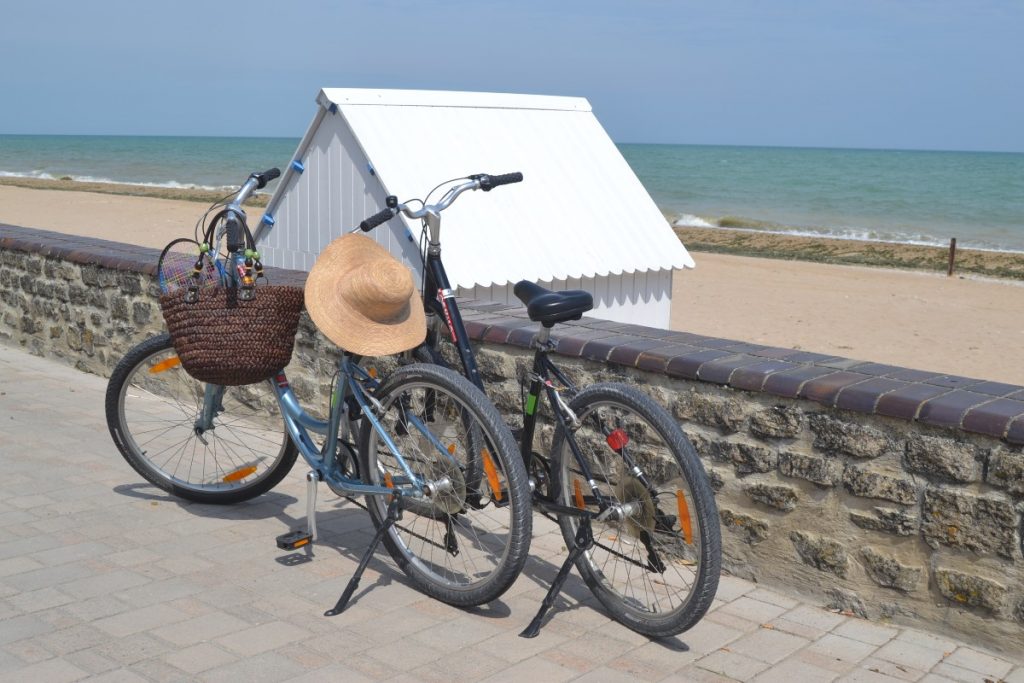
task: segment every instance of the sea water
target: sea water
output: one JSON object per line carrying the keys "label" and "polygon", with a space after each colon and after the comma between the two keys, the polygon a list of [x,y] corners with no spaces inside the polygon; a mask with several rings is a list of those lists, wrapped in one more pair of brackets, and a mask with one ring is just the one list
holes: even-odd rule
{"label": "sea water", "polygon": [[[678,226],[714,227],[923,244],[947,245],[954,236],[960,246],[1024,252],[1024,153],[787,148],[643,144],[619,144],[620,151],[666,216]],[[288,164],[297,147],[298,138],[263,138],[0,135],[0,175],[183,187],[219,188],[237,186],[249,171]]]}

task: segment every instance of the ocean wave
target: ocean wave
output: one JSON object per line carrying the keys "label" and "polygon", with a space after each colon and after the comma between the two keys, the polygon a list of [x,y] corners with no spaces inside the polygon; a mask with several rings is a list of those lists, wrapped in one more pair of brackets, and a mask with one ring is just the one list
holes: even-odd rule
{"label": "ocean wave", "polygon": [[[737,216],[709,217],[683,213],[676,215],[671,224],[678,228],[715,228],[739,232],[761,233],[812,238],[822,238],[881,243],[892,243],[936,247],[949,247],[949,239],[919,232],[890,231],[846,226],[824,227],[789,226],[770,221]],[[983,239],[967,238],[958,240],[958,247],[987,251],[1018,254],[1024,251]]]}
{"label": "ocean wave", "polygon": [[109,184],[172,189],[191,189],[219,191],[236,187],[231,185],[204,185],[174,181],[156,182],[115,180],[103,177],[69,174],[57,176],[47,172],[41,171],[18,172],[0,171],[0,178],[19,178],[49,180],[68,180],[85,183]]}
{"label": "ocean wave", "polygon": [[691,214],[683,214],[676,217],[672,222],[673,227],[692,227],[707,228],[720,227],[716,222],[711,222],[707,219]]}

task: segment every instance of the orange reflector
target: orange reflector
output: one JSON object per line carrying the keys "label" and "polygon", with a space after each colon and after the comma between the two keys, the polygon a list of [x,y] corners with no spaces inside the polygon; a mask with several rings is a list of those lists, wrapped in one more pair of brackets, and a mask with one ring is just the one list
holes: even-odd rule
{"label": "orange reflector", "polygon": [[457,444],[453,443],[447,447],[447,451],[448,451],[450,455],[454,456],[456,451],[456,445]]}
{"label": "orange reflector", "polygon": [[376,368],[374,367],[369,367],[367,371],[368,374],[371,378],[375,379],[378,377],[378,373]]}
{"label": "orange reflector", "polygon": [[152,366],[148,369],[150,374],[157,374],[173,368],[179,366],[181,362],[178,356],[173,356]]}
{"label": "orange reflector", "polygon": [[295,542],[292,546],[292,548],[297,548],[305,545],[309,543],[311,541],[307,538],[305,538]]}
{"label": "orange reflector", "polygon": [[574,494],[575,504],[577,508],[582,509],[585,507],[584,500],[579,480],[574,480]]}
{"label": "orange reflector", "polygon": [[257,471],[257,466],[247,466],[239,469],[224,476],[222,481],[227,482],[233,482],[241,480]]}
{"label": "orange reflector", "polygon": [[385,487],[390,488],[394,488],[393,479],[390,473],[384,472],[384,483]]}
{"label": "orange reflector", "polygon": [[625,431],[620,428],[613,431],[605,438],[610,447],[615,451],[619,451],[628,444],[629,438]]}
{"label": "orange reflector", "polygon": [[502,501],[502,493],[497,471],[487,448],[483,448],[481,454],[484,469],[494,500],[498,501]]}
{"label": "orange reflector", "polygon": [[679,519],[686,544],[692,544],[692,529],[690,516],[688,506],[683,493],[680,489],[676,493]]}

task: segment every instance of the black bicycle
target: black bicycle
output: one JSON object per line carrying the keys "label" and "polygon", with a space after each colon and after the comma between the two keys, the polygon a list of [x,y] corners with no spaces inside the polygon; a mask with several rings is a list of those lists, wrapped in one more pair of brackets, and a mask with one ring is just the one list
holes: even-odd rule
{"label": "black bicycle", "polygon": [[[557,520],[570,551],[534,620],[521,635],[534,637],[574,564],[610,616],[634,631],[654,638],[679,634],[695,625],[710,607],[718,586],[721,562],[721,543],[717,510],[710,484],[693,446],[668,411],[631,385],[601,382],[579,390],[549,358],[556,345],[549,338],[554,324],[579,318],[593,307],[592,295],[582,290],[552,292],[526,280],[515,284],[514,293],[525,305],[530,319],[541,324],[532,344],[535,354],[522,400],[521,454],[530,472],[535,507]],[[423,222],[420,243],[423,264],[423,301],[429,318],[426,343],[414,352],[417,359],[448,366],[439,348],[446,328],[468,379],[485,390],[463,322],[441,258],[440,215],[462,192],[521,182],[521,173],[498,175],[479,174],[442,183],[423,199],[399,203],[394,195],[387,198],[386,209],[360,223],[360,230],[369,231],[400,213]],[[546,397],[555,421],[549,456],[534,451],[541,394]],[[428,204],[431,194],[444,187],[448,188],[436,204]]]}

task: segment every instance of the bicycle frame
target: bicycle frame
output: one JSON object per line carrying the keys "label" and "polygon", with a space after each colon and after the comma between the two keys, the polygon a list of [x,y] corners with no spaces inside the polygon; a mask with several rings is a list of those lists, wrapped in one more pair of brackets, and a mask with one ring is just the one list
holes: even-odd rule
{"label": "bicycle frame", "polygon": [[[555,345],[549,341],[550,329],[542,326],[534,344],[535,352],[530,383],[523,408],[523,429],[519,441],[521,457],[528,468],[533,451],[537,418],[537,405],[542,391],[546,396],[554,414],[567,436],[566,441],[595,496],[598,489],[594,476],[573,434],[579,426],[577,418],[552,382],[552,375],[569,393],[575,393],[576,387],[571,381],[548,357]],[[433,314],[436,320],[444,318],[467,375],[483,390],[483,386],[469,342],[469,337],[448,280],[440,254],[440,245],[431,243],[425,264],[426,286],[423,293],[437,291],[437,298],[428,298],[424,293],[424,304],[427,312]],[[629,470],[646,489],[654,490],[648,479],[624,446],[618,450]],[[552,509],[553,497],[546,500],[535,495],[535,499],[546,510],[578,515],[582,512],[576,508]],[[437,325],[428,332],[427,343],[436,347],[437,341]],[[605,437],[609,437],[609,431],[600,425]],[[604,501],[597,497],[603,511]]]}
{"label": "bicycle frame", "polygon": [[[380,405],[363,387],[364,382],[375,388],[377,381],[348,354],[344,354],[339,364],[339,381],[331,397],[331,408],[327,421],[317,420],[303,408],[295,395],[283,370],[268,381],[272,387],[289,435],[299,452],[321,480],[347,495],[403,495],[411,497],[422,497],[426,482],[412,471],[396,445],[374,414],[374,409]],[[352,423],[359,419],[351,416],[348,397],[352,397],[358,406],[360,416],[368,420],[404,472],[405,478],[395,478],[391,487],[370,484],[343,475],[338,464],[338,437],[343,419]],[[209,384],[205,386],[204,403],[200,420],[210,424],[218,409],[225,387]],[[418,417],[411,413],[403,411],[403,418],[408,425],[420,432],[443,457],[454,461],[451,455]],[[310,432],[326,436],[323,447],[317,448],[310,436]]]}
{"label": "bicycle frame", "polygon": [[427,343],[436,349],[440,320],[445,322],[458,353],[467,378],[482,391],[486,392],[470,345],[465,327],[440,256],[440,246],[432,243],[429,246],[425,266],[425,284],[423,290],[423,299],[429,322],[428,329]]}
{"label": "bicycle frame", "polygon": [[[428,314],[433,314],[435,321],[444,320],[458,352],[466,374],[480,389],[484,389],[469,341],[469,336],[461,316],[440,255],[440,245],[429,244],[425,269],[424,305]],[[536,408],[541,391],[545,392],[557,419],[567,434],[573,433],[566,414],[573,415],[550,380],[552,375],[566,388],[574,393],[575,385],[546,357],[550,349],[547,328],[543,328],[538,338],[531,380],[523,415],[524,425],[520,440],[520,450],[524,463],[528,466],[532,455],[537,416]],[[592,488],[597,488],[591,471],[574,438],[566,439]],[[428,327],[427,343],[436,347],[438,329],[438,324]],[[436,297],[428,298],[426,292],[437,292]],[[580,514],[579,510],[571,508],[573,514]]]}
{"label": "bicycle frame", "polygon": [[[378,383],[366,370],[358,365],[358,358],[344,352],[338,366],[338,381],[331,397],[328,421],[315,419],[302,407],[294,393],[283,369],[268,382],[272,387],[289,435],[300,453],[321,481],[326,481],[337,490],[349,495],[401,495],[418,498],[423,496],[426,482],[412,471],[396,445],[374,414],[374,409],[382,406],[364,388],[364,384],[376,389]],[[369,420],[376,433],[399,464],[405,476],[394,480],[392,487],[369,484],[343,475],[338,462],[338,438],[343,420],[347,420],[349,430],[357,419],[350,411],[349,397],[354,399],[358,409],[357,415]],[[212,427],[214,415],[220,410],[225,387],[207,384],[204,389],[204,402],[196,426],[197,434]],[[231,286],[240,286],[239,273],[245,262],[246,254],[238,244],[229,244],[223,264],[216,258],[217,266],[227,277]],[[422,422],[419,418],[401,408],[404,422],[420,432],[444,458],[453,460],[452,456]],[[256,186],[256,180],[250,178],[227,206],[228,220],[245,220],[245,213],[241,206]],[[318,449],[310,436],[310,432],[324,436],[324,445]],[[217,235],[218,244],[222,235]]]}

